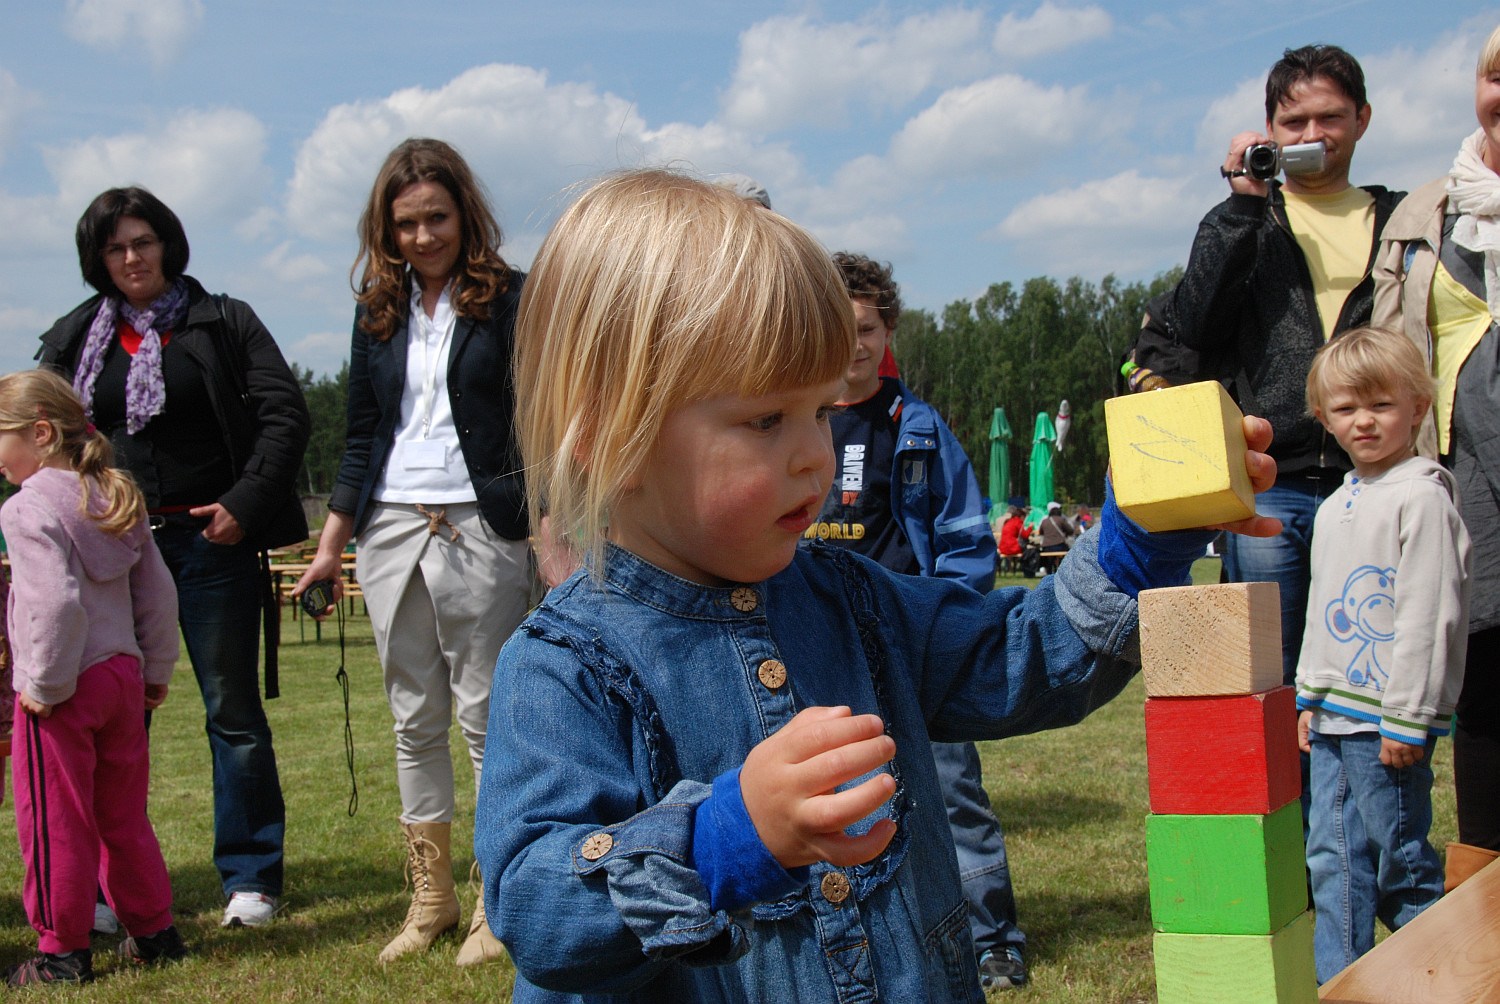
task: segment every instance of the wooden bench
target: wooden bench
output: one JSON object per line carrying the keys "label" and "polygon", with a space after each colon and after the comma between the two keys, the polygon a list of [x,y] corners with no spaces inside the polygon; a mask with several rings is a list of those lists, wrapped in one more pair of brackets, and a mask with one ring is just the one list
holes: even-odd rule
{"label": "wooden bench", "polygon": [[1325,1004],[1483,1004],[1500,1000],[1500,859],[1496,860],[1324,985],[1319,992],[1319,1000]]}

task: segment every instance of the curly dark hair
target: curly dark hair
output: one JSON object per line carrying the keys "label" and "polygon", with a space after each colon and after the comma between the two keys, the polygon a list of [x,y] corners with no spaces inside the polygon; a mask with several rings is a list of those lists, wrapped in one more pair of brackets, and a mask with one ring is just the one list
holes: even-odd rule
{"label": "curly dark hair", "polygon": [[892,269],[889,263],[883,265],[864,255],[840,251],[832,256],[851,298],[872,300],[889,330],[896,327],[902,308],[898,284],[892,279]]}
{"label": "curly dark hair", "polygon": [[410,296],[407,264],[397,245],[391,205],[408,186],[428,180],[446,188],[461,213],[461,241],[453,306],[456,315],[479,319],[487,318],[489,302],[509,287],[512,272],[497,252],[503,236],[490,208],[487,194],[458,151],[440,140],[412,137],[393,149],[380,169],[359,222],[360,249],[350,272],[357,300],[366,310],[360,326],[379,340],[389,339],[407,320]]}
{"label": "curly dark hair", "polygon": [[120,296],[104,261],[103,249],[112,238],[121,218],[128,217],[139,219],[147,223],[163,243],[162,270],[165,281],[170,284],[184,273],[189,259],[189,245],[182,225],[175,213],[150,191],[138,186],[108,189],[93,200],[78,221],[75,238],[82,275],[87,283],[106,296]]}
{"label": "curly dark hair", "polygon": [[1345,50],[1337,46],[1324,44],[1314,44],[1299,48],[1285,50],[1282,58],[1272,67],[1266,82],[1266,112],[1268,121],[1273,120],[1278,107],[1287,100],[1294,86],[1317,77],[1324,77],[1336,84],[1354,103],[1357,111],[1366,107],[1367,97],[1363,71],[1357,60]]}

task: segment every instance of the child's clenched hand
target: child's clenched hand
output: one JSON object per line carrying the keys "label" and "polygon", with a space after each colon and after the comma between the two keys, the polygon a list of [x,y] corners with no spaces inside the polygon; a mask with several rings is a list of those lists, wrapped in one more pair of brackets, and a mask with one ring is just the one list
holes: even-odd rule
{"label": "child's clenched hand", "polygon": [[35,700],[23,691],[18,695],[20,703],[25,710],[40,718],[46,718],[50,717],[52,706]]}
{"label": "child's clenched hand", "polygon": [[1311,710],[1304,710],[1299,713],[1297,727],[1298,747],[1302,753],[1311,753],[1310,738],[1310,725],[1313,714]]}
{"label": "child's clenched hand", "polygon": [[783,867],[793,868],[824,860],[839,866],[850,866],[871,860],[883,850],[895,833],[895,821],[882,818],[860,837],[849,836],[843,830],[871,813],[894,794],[895,780],[884,772],[849,790],[834,792],[836,787],[878,768],[893,757],[896,743],[883,733],[883,722],[875,715],[853,716],[849,707],[813,707],[800,712],[785,727],[756,746],[747,757],[739,775],[742,796],[751,821],[765,846]]}
{"label": "child's clenched hand", "polygon": [[1412,766],[1423,758],[1425,754],[1425,746],[1409,744],[1383,736],[1381,742],[1380,760],[1384,765],[1395,768],[1403,768]]}
{"label": "child's clenched hand", "polygon": [[144,703],[147,710],[155,710],[163,704],[167,696],[169,688],[169,684],[153,684],[147,683],[144,690]]}

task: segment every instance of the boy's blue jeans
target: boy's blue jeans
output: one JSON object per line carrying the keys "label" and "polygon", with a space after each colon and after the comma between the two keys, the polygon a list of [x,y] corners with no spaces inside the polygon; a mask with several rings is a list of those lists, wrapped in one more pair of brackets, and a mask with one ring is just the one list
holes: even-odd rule
{"label": "boy's blue jeans", "polygon": [[1395,931],[1442,896],[1443,876],[1439,859],[1427,839],[1431,821],[1432,755],[1436,739],[1428,740],[1424,757],[1410,768],[1394,769],[1380,763],[1381,736],[1375,731],[1344,735],[1311,734],[1311,776],[1312,807],[1307,855],[1316,911],[1314,941],[1317,982],[1325,983],[1373,947],[1376,918]]}

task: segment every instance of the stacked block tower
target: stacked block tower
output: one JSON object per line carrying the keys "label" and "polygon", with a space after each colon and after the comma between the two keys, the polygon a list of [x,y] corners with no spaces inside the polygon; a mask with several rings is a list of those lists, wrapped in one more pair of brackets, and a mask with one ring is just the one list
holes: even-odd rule
{"label": "stacked block tower", "polygon": [[[1147,848],[1158,1002],[1166,1004],[1316,1004],[1317,994],[1305,873],[1294,688],[1282,685],[1279,595],[1274,582],[1154,589],[1139,596],[1142,662],[1148,696],[1145,710],[1150,801]],[[1117,502],[1125,513],[1152,531],[1184,529],[1248,516],[1255,510],[1244,470],[1245,445],[1239,411],[1218,384],[1210,382],[1111,400],[1106,409]]]}

